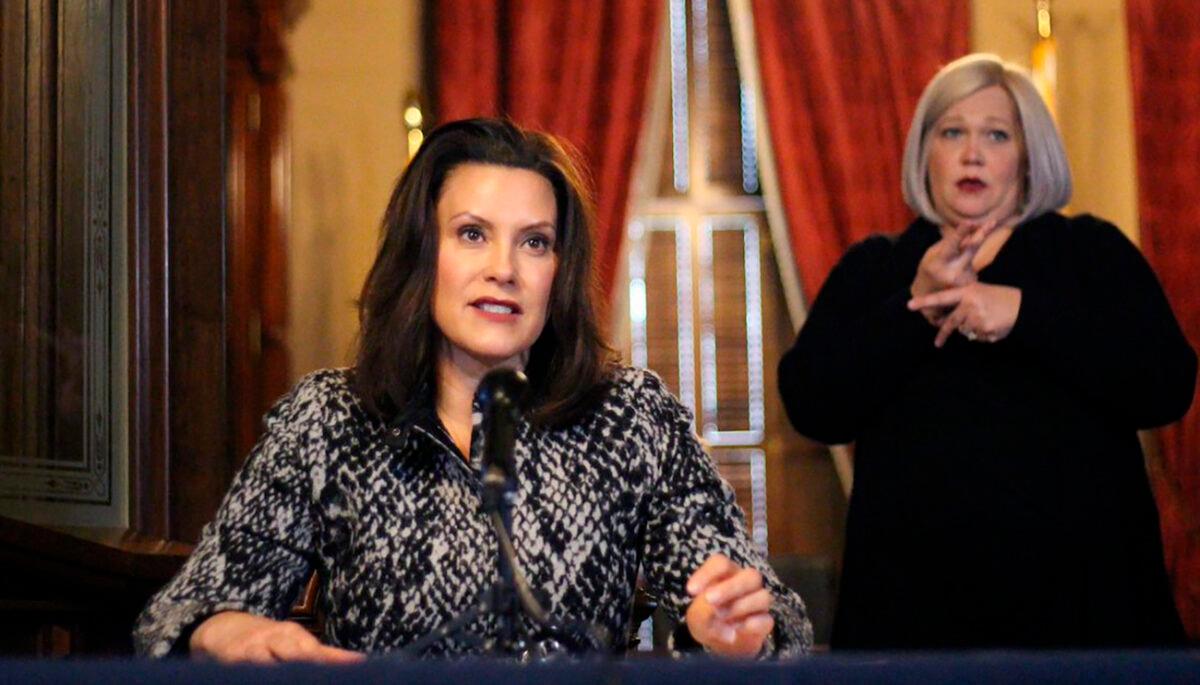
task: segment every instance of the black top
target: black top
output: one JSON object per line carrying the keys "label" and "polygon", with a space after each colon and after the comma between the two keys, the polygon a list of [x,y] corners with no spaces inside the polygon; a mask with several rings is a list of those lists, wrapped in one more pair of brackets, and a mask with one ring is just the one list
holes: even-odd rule
{"label": "black top", "polygon": [[920,258],[941,237],[936,225],[917,219],[899,238],[872,237],[852,247],[830,275],[793,347],[780,362],[780,388],[790,420],[800,433],[826,443],[857,442],[840,597],[833,635],[834,648],[877,648],[997,646],[1079,646],[1165,644],[1184,639],[1164,570],[1157,516],[1136,431],[1180,419],[1192,401],[1197,357],[1183,336],[1155,276],[1137,249],[1112,225],[1087,215],[1068,219],[1052,212],[1019,226],[978,279],[1022,289],[1019,316],[1008,338],[996,343],[971,342],[956,333],[941,350],[933,346],[936,329],[905,305]]}

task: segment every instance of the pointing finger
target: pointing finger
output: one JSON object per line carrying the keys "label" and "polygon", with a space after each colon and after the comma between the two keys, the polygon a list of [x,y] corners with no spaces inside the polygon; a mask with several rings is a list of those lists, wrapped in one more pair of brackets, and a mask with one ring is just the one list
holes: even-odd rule
{"label": "pointing finger", "polygon": [[934,342],[935,347],[941,348],[962,322],[963,317],[957,310],[946,318],[938,332]]}
{"label": "pointing finger", "polygon": [[919,310],[923,310],[932,307],[948,307],[955,306],[960,303],[965,294],[965,287],[957,287],[944,290],[933,293],[912,298],[907,303],[908,309],[912,311]]}

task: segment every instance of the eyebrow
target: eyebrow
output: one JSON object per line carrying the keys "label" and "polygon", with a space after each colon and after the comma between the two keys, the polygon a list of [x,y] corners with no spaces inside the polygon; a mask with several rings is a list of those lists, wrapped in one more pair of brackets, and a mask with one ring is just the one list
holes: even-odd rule
{"label": "eyebrow", "polygon": [[[491,227],[492,223],[486,219],[468,211],[466,212],[461,212],[448,218],[450,222],[465,218],[487,226]],[[555,223],[551,221],[538,221],[521,227],[519,230],[524,231],[532,230],[540,228],[546,228],[554,231],[558,231]]]}
{"label": "eyebrow", "polygon": [[[1015,120],[992,115],[989,115],[984,118],[984,123],[1001,123],[1012,127],[1016,124]],[[938,119],[936,123],[959,122],[965,122],[965,117],[959,113],[952,115],[945,115]]]}
{"label": "eyebrow", "polygon": [[466,218],[479,223],[486,224],[490,226],[490,222],[483,218],[468,211],[469,212],[461,212],[450,217],[449,217],[448,221],[455,221],[462,218]]}

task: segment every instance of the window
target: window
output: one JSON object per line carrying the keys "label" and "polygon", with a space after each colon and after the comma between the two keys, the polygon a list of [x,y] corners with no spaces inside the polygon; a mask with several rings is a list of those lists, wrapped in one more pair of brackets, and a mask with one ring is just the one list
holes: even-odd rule
{"label": "window", "polygon": [[720,0],[665,0],[668,10],[659,69],[651,84],[651,105],[635,175],[627,234],[624,288],[618,290],[616,331],[632,364],[652,368],[696,415],[696,428],[745,510],[753,539],[773,555],[801,555],[799,566],[832,570],[841,556],[846,498],[827,449],[797,435],[788,422],[776,390],[776,363],[796,335],[788,311],[772,239],[787,232],[771,225],[765,192],[771,178],[759,155],[767,139],[756,97],[739,67],[753,68],[754,59],[738,59],[749,20],[749,3]]}
{"label": "window", "polygon": [[651,128],[668,132],[653,159],[660,172],[638,202],[628,229],[628,351],[632,364],[655,370],[697,417],[697,428],[747,514],[753,540],[767,548],[766,434],[763,341],[763,256],[769,254],[765,210],[759,187],[754,100],[739,75],[726,3],[712,0],[670,0],[666,30],[669,34],[669,102]]}

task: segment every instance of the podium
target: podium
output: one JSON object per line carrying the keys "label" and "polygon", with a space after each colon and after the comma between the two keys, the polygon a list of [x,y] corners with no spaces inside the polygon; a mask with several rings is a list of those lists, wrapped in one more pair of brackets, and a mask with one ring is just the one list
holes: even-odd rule
{"label": "podium", "polygon": [[501,682],[532,685],[569,682],[573,685],[608,685],[626,683],[697,685],[724,683],[752,685],[822,683],[866,684],[895,683],[930,685],[958,683],[1008,683],[1022,685],[1045,682],[1064,683],[1200,683],[1200,649],[1192,650],[1093,652],[982,652],[927,654],[865,653],[849,655],[818,654],[785,662],[741,662],[699,656],[680,660],[659,659],[591,660],[523,665],[495,660],[427,661],[402,662],[383,656],[357,665],[334,667],[300,664],[231,667],[180,660],[155,661],[121,660],[97,661],[0,661],[0,682],[39,684],[152,685],[160,683],[174,685],[260,685],[350,682],[372,684]]}

